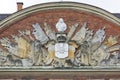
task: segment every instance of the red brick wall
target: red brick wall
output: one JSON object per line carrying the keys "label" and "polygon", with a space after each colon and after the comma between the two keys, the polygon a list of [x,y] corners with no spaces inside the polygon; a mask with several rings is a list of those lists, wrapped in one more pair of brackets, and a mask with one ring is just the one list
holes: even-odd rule
{"label": "red brick wall", "polygon": [[95,30],[93,31],[99,30],[97,29],[104,27],[105,25],[106,29],[107,30],[105,30],[108,36],[109,35],[116,35],[120,34],[120,27],[115,24],[114,24],[106,19],[94,14],[87,13],[78,11],[77,10],[73,10],[67,9],[68,10],[59,9],[57,10],[51,10],[43,11],[31,14],[32,15],[29,15],[18,21],[13,23],[12,25],[8,25],[10,26],[6,28],[8,29],[6,29],[1,33],[0,38],[4,36],[9,36],[13,34],[17,34],[18,32],[18,30],[23,30],[27,29],[30,30],[28,29],[32,30],[33,28],[32,29],[32,24],[37,23],[38,23],[43,27],[44,22],[46,22],[50,25],[52,29],[56,30],[55,28],[55,24],[56,24],[59,18],[63,18],[68,27],[67,31],[69,31],[70,26],[76,23],[79,23],[79,27],[77,28],[80,28],[84,22],[87,22],[88,24],[88,28],[93,29]]}

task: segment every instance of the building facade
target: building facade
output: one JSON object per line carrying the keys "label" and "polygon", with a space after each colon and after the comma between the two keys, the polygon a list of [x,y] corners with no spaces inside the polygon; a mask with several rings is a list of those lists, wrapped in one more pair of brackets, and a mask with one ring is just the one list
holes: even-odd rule
{"label": "building facade", "polygon": [[55,2],[49,3],[40,4],[26,8],[21,10],[22,6],[20,4],[18,8],[19,11],[10,15],[10,16],[0,21],[0,65],[0,79],[19,80],[119,80],[120,78],[120,40],[119,36],[120,32],[120,19],[116,17],[112,14],[104,10],[90,5],[72,2]]}

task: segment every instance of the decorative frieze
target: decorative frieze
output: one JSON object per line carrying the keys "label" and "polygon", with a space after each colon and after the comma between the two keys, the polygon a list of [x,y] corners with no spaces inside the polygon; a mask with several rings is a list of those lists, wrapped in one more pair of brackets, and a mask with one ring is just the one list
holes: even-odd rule
{"label": "decorative frieze", "polygon": [[83,68],[94,68],[98,67],[99,68],[103,68],[103,66],[106,68],[114,68],[112,67],[120,68],[120,47],[118,39],[119,39],[117,35],[115,36],[106,34],[106,27],[103,26],[103,27],[95,31],[93,30],[95,29],[89,29],[89,27],[87,24],[87,22],[84,22],[81,28],[76,32],[76,29],[81,26],[77,23],[71,26],[70,30],[67,33],[66,31],[68,28],[67,24],[65,23],[63,18],[60,18],[56,24],[55,27],[57,30],[58,31],[52,30],[52,28],[45,22],[43,23],[44,25],[43,29],[38,22],[32,25],[33,29],[31,32],[31,30],[27,30],[21,31],[23,30],[18,30],[18,34],[16,35],[11,35],[14,41],[10,41],[12,40],[6,36],[7,37],[2,37],[0,40],[2,48],[1,46],[0,51],[0,67],[3,67],[10,66],[10,68],[15,67],[28,68],[26,67],[34,68],[32,67],[49,68],[78,68],[76,69]]}

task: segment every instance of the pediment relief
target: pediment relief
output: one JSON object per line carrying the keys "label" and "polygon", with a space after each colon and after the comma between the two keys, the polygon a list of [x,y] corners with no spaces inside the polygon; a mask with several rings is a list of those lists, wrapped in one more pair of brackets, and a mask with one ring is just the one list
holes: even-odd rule
{"label": "pediment relief", "polygon": [[44,68],[85,68],[83,67],[91,68],[89,67],[95,68],[93,67],[104,68],[114,68],[112,67],[120,68],[120,46],[119,35],[110,35],[106,32],[108,28],[104,25],[97,29],[92,29],[88,26],[88,22],[83,22],[80,26],[79,23],[75,23],[69,28],[67,24],[65,23],[64,18],[60,18],[57,22],[53,27],[56,29],[52,29],[49,24],[45,22],[43,23],[44,27],[41,27],[41,24],[36,22],[30,26],[33,28],[29,29],[31,30],[27,29],[22,30],[18,29],[16,34],[9,35],[12,37],[2,36],[0,39],[1,46],[0,51],[0,66],[1,68],[8,67],[12,68],[13,67],[17,68],[18,67],[23,68],[27,68],[27,67],[31,68],[35,67]]}

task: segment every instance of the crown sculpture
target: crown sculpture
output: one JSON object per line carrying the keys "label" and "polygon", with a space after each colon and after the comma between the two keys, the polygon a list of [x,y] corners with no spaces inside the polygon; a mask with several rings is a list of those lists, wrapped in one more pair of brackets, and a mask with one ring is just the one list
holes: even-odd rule
{"label": "crown sculpture", "polygon": [[[55,28],[56,26],[57,31],[53,30],[46,22],[42,23],[44,24],[44,27],[41,27],[39,23],[33,24],[32,23],[33,30],[22,30],[24,31],[18,30],[18,35],[11,35],[12,38],[8,38],[7,36],[0,39],[1,45],[2,46],[0,49],[0,62],[1,66],[0,67],[5,67],[12,66],[17,68],[18,67],[24,68],[28,67],[35,68],[33,67],[45,68],[49,67],[50,68],[80,68],[93,67],[91,68],[98,67],[102,67],[103,65],[110,68],[110,66],[115,66],[119,67],[120,65],[120,47],[117,34],[116,36],[110,35],[106,35],[106,31],[105,33],[106,28],[104,27],[101,28],[96,31],[88,29],[87,22],[84,22],[82,26],[78,26],[80,25],[77,23],[73,24],[71,27],[67,27],[66,23],[65,23],[63,18],[60,18],[56,24]],[[77,27],[82,27],[80,28]],[[68,33],[67,31],[68,28]]]}

